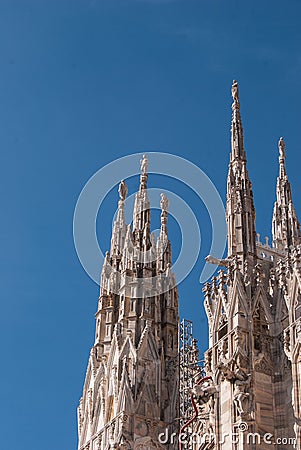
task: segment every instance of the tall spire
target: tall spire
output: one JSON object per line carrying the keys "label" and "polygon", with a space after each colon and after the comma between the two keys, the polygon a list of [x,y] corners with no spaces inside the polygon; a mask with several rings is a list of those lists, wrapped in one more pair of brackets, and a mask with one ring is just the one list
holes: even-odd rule
{"label": "tall spire", "polygon": [[244,261],[248,255],[255,256],[256,252],[255,212],[252,189],[252,185],[250,180],[246,166],[246,156],[244,146],[243,130],[240,112],[240,106],[238,88],[238,82],[234,80],[232,86],[232,99],[233,97],[232,110],[231,143],[231,152],[229,170],[227,184],[227,213],[228,235],[228,256],[238,256],[240,260]]}
{"label": "tall spire", "polygon": [[128,190],[126,183],[122,180],[119,185],[119,193],[120,199],[118,203],[118,209],[116,218],[114,222],[111,241],[111,247],[110,256],[116,256],[120,255],[123,248],[126,231],[126,226],[124,212],[124,206],[125,200],[127,196]]}
{"label": "tall spire", "polygon": [[299,244],[301,241],[301,235],[300,226],[294,206],[292,198],[292,193],[291,188],[286,171],[285,162],[286,155],[285,148],[285,140],[281,137],[278,142],[279,158],[279,175],[277,179],[276,196],[276,201],[274,205],[272,224],[273,246],[281,251],[286,251],[293,245]]}
{"label": "tall spire", "polygon": [[[254,436],[273,436],[276,442],[294,441],[301,450],[300,386],[298,386],[301,370],[299,349],[301,332],[301,300],[300,283],[301,261],[301,244],[294,247],[289,254],[270,248],[267,239],[265,244],[255,243],[255,213],[251,183],[247,171],[237,84],[234,80],[232,88],[232,144],[227,187],[227,205],[228,245],[227,272],[222,271],[204,287],[205,299],[204,303],[208,319],[210,347],[204,355],[206,382],[211,379],[213,386],[208,388],[206,401],[203,391],[205,383],[198,383],[194,390],[202,409],[197,419],[191,418],[186,430],[200,430],[199,442],[206,442],[207,436],[229,436],[241,426]],[[289,249],[290,243],[301,242],[299,225],[293,205],[291,191],[285,168],[285,145],[282,137],[279,142],[279,161],[280,165],[273,222],[274,247]],[[213,440],[205,447],[221,450],[238,449],[251,450],[267,448],[261,439],[251,441],[238,433],[235,446],[229,439]],[[289,399],[288,391],[294,395]],[[215,260],[221,265],[222,260]],[[211,391],[216,387],[218,392]]]}
{"label": "tall spire", "polygon": [[150,204],[147,191],[148,167],[148,160],[145,154],[140,161],[140,166],[141,170],[139,190],[136,194],[134,209],[133,213],[134,235],[135,242],[137,246],[141,249],[148,250],[150,247]]}
{"label": "tall spire", "polygon": [[161,211],[161,227],[159,236],[157,242],[157,256],[158,254],[157,263],[158,269],[163,272],[168,266],[171,266],[172,259],[171,254],[171,246],[168,237],[167,223],[168,217],[169,201],[165,194],[161,192],[161,199],[160,203]]}
{"label": "tall spire", "polygon": [[96,317],[95,343],[91,350],[83,393],[78,409],[79,425],[79,450],[116,448],[120,449],[159,448],[159,435],[164,430],[176,431],[178,424],[178,372],[177,368],[178,348],[178,297],[174,276],[171,269],[171,250],[166,228],[168,204],[167,198],[163,195],[161,199],[161,220],[160,245],[156,246],[154,235],[150,233],[150,204],[147,193],[148,163],[145,154],[141,162],[140,184],[135,203],[133,233],[130,225],[126,226],[124,214],[124,205],[127,194],[126,184],[122,181],[119,186],[119,195],[118,210],[112,231],[111,250],[106,255],[101,276],[101,286]]}
{"label": "tall spire", "polygon": [[245,160],[244,139],[243,134],[243,130],[240,112],[239,91],[238,86],[238,82],[235,80],[233,80],[232,89],[232,96],[233,100],[232,107],[232,115],[231,138],[231,148],[232,146],[231,160],[237,158]]}

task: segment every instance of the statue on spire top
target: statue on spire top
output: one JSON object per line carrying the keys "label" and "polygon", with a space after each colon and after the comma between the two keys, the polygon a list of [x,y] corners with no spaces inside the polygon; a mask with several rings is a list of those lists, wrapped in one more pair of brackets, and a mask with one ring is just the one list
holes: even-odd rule
{"label": "statue on spire top", "polygon": [[236,80],[233,80],[232,87],[232,96],[234,103],[238,103],[239,101],[238,83]]}
{"label": "statue on spire top", "polygon": [[282,136],[281,138],[280,136],[280,140],[279,138],[278,144],[279,154],[281,158],[285,158],[286,157],[285,148],[285,142]]}
{"label": "statue on spire top", "polygon": [[128,188],[124,180],[122,180],[119,185],[119,189],[118,190],[120,198],[123,202],[126,198],[128,193]]}
{"label": "statue on spire top", "polygon": [[145,154],[144,154],[142,159],[140,161],[141,173],[143,174],[147,174],[148,170],[148,160]]}
{"label": "statue on spire top", "polygon": [[163,212],[168,212],[169,206],[169,200],[165,194],[164,193],[160,193],[161,197],[160,205],[162,212],[165,211]]}

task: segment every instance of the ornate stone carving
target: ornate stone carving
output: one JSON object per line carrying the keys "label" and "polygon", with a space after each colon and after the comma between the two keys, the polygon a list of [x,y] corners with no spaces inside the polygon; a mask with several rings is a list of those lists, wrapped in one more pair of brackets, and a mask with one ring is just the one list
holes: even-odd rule
{"label": "ornate stone carving", "polygon": [[280,137],[278,144],[279,154],[281,158],[285,158],[286,157],[285,150],[285,142],[283,138],[284,137]]}
{"label": "ornate stone carving", "polygon": [[128,193],[128,188],[125,182],[124,181],[123,179],[120,183],[119,188],[119,192],[120,198],[123,202],[126,198]]}
{"label": "ornate stone carving", "polygon": [[244,418],[250,413],[250,409],[249,400],[250,394],[247,390],[247,385],[249,384],[249,380],[241,381],[237,380],[234,384],[234,393],[233,391],[234,402],[236,406],[238,415]]}
{"label": "ornate stone carving", "polygon": [[264,281],[265,275],[263,271],[262,264],[258,263],[255,266],[254,271],[255,281],[257,285],[261,284]]}
{"label": "ornate stone carving", "polygon": [[228,351],[228,343],[227,339],[222,339],[218,344],[218,360],[221,361],[225,360],[227,351]]}
{"label": "ornate stone carving", "polygon": [[144,154],[142,159],[140,161],[140,165],[141,173],[143,174],[147,174],[148,172],[148,160],[145,154]]}
{"label": "ornate stone carving", "polygon": [[204,365],[206,374],[209,375],[212,373],[212,353],[209,349],[204,355]]}
{"label": "ornate stone carving", "polygon": [[155,450],[162,449],[165,448],[158,443],[156,442],[151,438],[149,437],[143,437],[145,438],[140,438],[135,441],[134,446],[134,450]]}
{"label": "ornate stone carving", "polygon": [[239,83],[235,80],[233,80],[232,89],[232,96],[234,103],[239,102],[238,84]]}
{"label": "ornate stone carving", "polygon": [[96,448],[97,450],[101,450],[102,441],[103,435],[101,434],[99,434],[96,441]]}
{"label": "ornate stone carving", "polygon": [[217,390],[215,386],[212,381],[213,380],[209,380],[199,385],[195,385],[192,392],[196,396],[198,404],[202,405],[205,403],[209,402],[210,398],[217,392]]}
{"label": "ornate stone carving", "polygon": [[259,353],[254,359],[254,367],[255,371],[266,374],[271,376],[273,373],[273,369],[269,361],[268,362],[263,353]]}
{"label": "ornate stone carving", "polygon": [[161,198],[160,205],[162,212],[168,212],[169,208],[169,200],[164,193],[162,193],[160,194]]}

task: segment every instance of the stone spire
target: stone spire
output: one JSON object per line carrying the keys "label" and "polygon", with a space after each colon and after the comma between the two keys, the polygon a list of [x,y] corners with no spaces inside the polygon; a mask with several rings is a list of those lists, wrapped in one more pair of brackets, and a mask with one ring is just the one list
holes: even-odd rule
{"label": "stone spire", "polygon": [[171,258],[172,260],[171,251],[171,247],[170,242],[168,238],[168,234],[167,225],[168,217],[169,201],[165,194],[161,192],[161,199],[160,203],[161,211],[161,225],[160,234],[157,241],[157,256],[158,254],[157,263],[157,268],[161,271],[165,271],[169,264],[171,267]]}
{"label": "stone spire", "polygon": [[279,158],[279,175],[277,179],[276,196],[274,207],[272,223],[273,247],[281,251],[287,251],[291,246],[295,246],[301,242],[301,235],[300,226],[293,203],[291,187],[288,178],[285,165],[285,160],[286,156],[284,139],[281,137],[278,142]]}
{"label": "stone spire", "polygon": [[238,83],[236,80],[233,80],[232,89],[232,96],[233,100],[232,107],[232,113],[231,136],[231,145],[232,149],[231,160],[235,158],[239,158],[245,161],[244,139],[243,134],[243,130],[240,112],[239,92]]}
{"label": "stone spire", "polygon": [[[226,271],[221,270],[203,289],[205,296],[204,304],[209,324],[209,348],[204,354],[206,379],[210,378],[217,391],[210,395],[204,395],[204,391],[198,392],[202,410],[195,428],[199,429],[203,439],[210,434],[218,438],[218,443],[202,447],[217,450],[241,449],[248,450],[269,449],[262,439],[257,442],[246,439],[246,434],[237,433],[235,440],[226,438],[241,430],[246,430],[250,435],[273,436],[273,442],[282,442],[282,438],[293,438],[295,430],[299,450],[301,433],[300,404],[301,393],[298,384],[300,378],[301,292],[300,288],[301,260],[301,246],[296,246],[290,254],[285,254],[259,242],[255,245],[255,214],[251,182],[246,167],[246,156],[243,140],[243,132],[240,114],[237,82],[232,85],[232,145],[227,186],[227,201],[226,216],[228,228],[228,257],[225,261]],[[299,226],[291,200],[291,193],[284,165],[285,151],[283,139],[279,141],[280,160],[280,171],[277,187],[277,199],[273,222],[274,246],[278,247],[283,241],[294,240],[299,234]],[[294,400],[289,399],[288,392],[294,393]]]}
{"label": "stone spire", "polygon": [[140,161],[140,166],[141,170],[139,191],[136,194],[134,209],[133,213],[134,235],[135,240],[140,249],[147,247],[148,249],[150,246],[150,203],[148,197],[147,189],[148,171],[148,160],[145,154]]}
{"label": "stone spire", "polygon": [[[171,267],[171,249],[166,226],[167,220],[168,200],[163,194],[161,198],[161,231],[157,244],[150,230],[150,205],[147,193],[148,161],[144,154],[141,164],[140,186],[136,198],[134,210],[134,231],[125,223],[124,204],[127,194],[127,187],[123,180],[120,184],[118,209],[112,232],[111,249],[106,255],[101,276],[101,286],[96,317],[95,341],[90,353],[83,393],[78,410],[79,450],[92,450],[159,448],[158,436],[167,429],[175,431],[178,424],[178,298],[177,289]],[[165,450],[171,450],[175,447],[167,445]]]}
{"label": "stone spire", "polygon": [[125,200],[127,196],[128,190],[126,183],[122,180],[119,185],[119,193],[120,199],[118,203],[118,208],[116,220],[114,222],[111,241],[111,246],[110,257],[116,257],[120,256],[124,245],[124,241],[126,233],[126,226],[124,212],[124,206]]}
{"label": "stone spire", "polygon": [[242,264],[249,255],[252,259],[256,253],[255,244],[256,240],[255,223],[255,212],[252,189],[252,185],[250,180],[246,166],[246,155],[244,147],[243,128],[240,113],[240,107],[238,89],[238,82],[234,80],[232,86],[232,98],[233,96],[232,111],[231,142],[231,150],[229,170],[227,184],[227,209],[228,241],[228,257],[237,256]]}

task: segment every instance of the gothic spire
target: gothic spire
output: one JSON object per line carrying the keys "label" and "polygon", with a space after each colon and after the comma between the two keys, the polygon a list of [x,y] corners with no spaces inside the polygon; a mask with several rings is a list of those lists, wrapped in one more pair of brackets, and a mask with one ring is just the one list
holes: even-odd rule
{"label": "gothic spire", "polygon": [[114,222],[111,241],[111,249],[110,253],[111,257],[120,255],[122,251],[124,245],[124,241],[126,233],[126,225],[124,213],[124,206],[125,200],[127,196],[128,190],[126,183],[122,180],[119,185],[119,193],[120,199],[118,203],[118,209],[116,218]]}
{"label": "gothic spire", "polygon": [[279,158],[279,175],[277,179],[276,194],[276,201],[274,205],[272,224],[273,246],[281,251],[288,250],[293,245],[300,243],[301,239],[301,235],[300,226],[294,206],[292,198],[292,193],[286,170],[285,163],[286,154],[285,149],[285,140],[281,137],[278,142]]}
{"label": "gothic spire", "polygon": [[232,110],[231,143],[231,152],[229,170],[227,184],[227,213],[228,235],[228,256],[238,256],[241,261],[244,261],[248,255],[256,256],[256,251],[255,212],[252,189],[252,185],[250,180],[246,166],[246,155],[244,147],[243,128],[240,113],[240,106],[238,88],[238,82],[234,80],[232,86],[232,99],[233,97]]}
{"label": "gothic spire", "polygon": [[232,115],[231,138],[231,145],[232,147],[231,160],[237,158],[245,160],[244,139],[243,134],[243,130],[240,112],[239,91],[238,86],[238,82],[235,80],[233,80],[232,89],[232,96],[233,100],[232,107]]}
{"label": "gothic spire", "polygon": [[139,190],[136,195],[134,208],[133,215],[134,233],[135,243],[141,248],[149,249],[150,245],[150,203],[148,197],[147,189],[148,169],[148,160],[145,154],[140,161],[141,172]]}
{"label": "gothic spire", "polygon": [[[127,188],[124,182],[120,182],[118,209],[113,227],[110,253],[106,254],[101,276],[101,286],[96,317],[95,343],[91,349],[83,392],[78,411],[79,424],[79,439],[78,450],[118,448],[134,449],[143,448],[160,448],[159,439],[162,430],[169,430],[173,433],[178,428],[178,380],[179,376],[177,368],[178,352],[178,297],[174,274],[171,269],[171,251],[166,228],[168,204],[167,198],[162,194],[161,201],[161,221],[162,261],[158,262],[155,238],[150,232],[150,204],[147,193],[148,161],[144,154],[141,164],[140,184],[135,203],[133,233],[131,225],[126,226],[124,214],[124,205],[127,194]],[[151,435],[147,432],[151,425]]]}
{"label": "gothic spire", "polygon": [[168,219],[169,199],[165,195],[164,193],[161,193],[161,199],[160,203],[161,211],[161,227],[159,236],[157,242],[157,253],[158,257],[157,261],[158,269],[161,271],[165,271],[169,263],[170,266],[172,261],[171,253],[171,249],[170,242],[168,237],[167,223]]}

